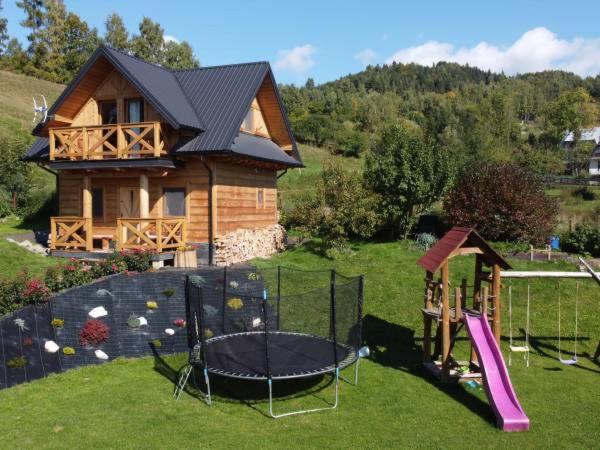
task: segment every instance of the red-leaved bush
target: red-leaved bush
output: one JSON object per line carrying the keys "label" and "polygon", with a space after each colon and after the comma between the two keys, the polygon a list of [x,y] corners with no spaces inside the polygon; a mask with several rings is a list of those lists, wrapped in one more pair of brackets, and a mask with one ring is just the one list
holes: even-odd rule
{"label": "red-leaved bush", "polygon": [[448,195],[444,203],[444,213],[451,224],[475,228],[485,238],[498,241],[512,241],[532,243],[541,243],[550,236],[556,224],[558,209],[557,203],[545,194],[543,184],[534,174],[518,166],[504,163],[484,163],[463,171]]}
{"label": "red-leaved bush", "polygon": [[91,346],[98,345],[104,342],[108,339],[110,328],[103,322],[99,320],[95,319],[89,319],[84,325],[80,332],[79,337],[79,341],[82,346]]}

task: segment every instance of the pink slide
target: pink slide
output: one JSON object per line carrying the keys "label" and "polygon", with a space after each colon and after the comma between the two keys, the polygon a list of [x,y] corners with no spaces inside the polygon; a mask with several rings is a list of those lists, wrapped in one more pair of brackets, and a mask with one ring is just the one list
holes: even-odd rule
{"label": "pink slide", "polygon": [[482,373],[483,381],[489,402],[492,407],[497,418],[498,427],[505,431],[519,431],[528,430],[530,423],[521,406],[514,391],[502,354],[486,318],[484,316],[465,313],[464,320],[472,343],[476,352]]}

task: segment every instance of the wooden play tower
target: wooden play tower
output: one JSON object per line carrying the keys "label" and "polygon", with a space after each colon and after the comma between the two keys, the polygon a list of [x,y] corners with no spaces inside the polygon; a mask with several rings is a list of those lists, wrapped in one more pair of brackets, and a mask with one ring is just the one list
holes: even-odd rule
{"label": "wooden play tower", "polygon": [[[424,324],[423,354],[425,367],[445,382],[475,378],[479,378],[477,358],[472,348],[469,361],[459,362],[452,357],[452,350],[457,336],[463,327],[463,312],[487,315],[495,338],[499,344],[501,333],[501,270],[510,269],[510,265],[472,228],[454,227],[422,257],[416,263],[426,270],[423,314]],[[452,296],[450,279],[449,262],[452,257],[475,254],[475,270],[472,291],[472,307],[468,307],[469,294],[467,280],[463,279],[459,286],[454,287]],[[432,328],[435,323],[436,328],[435,345],[432,352]],[[435,280],[435,275],[439,270],[439,278]],[[459,370],[466,367],[470,370]]]}

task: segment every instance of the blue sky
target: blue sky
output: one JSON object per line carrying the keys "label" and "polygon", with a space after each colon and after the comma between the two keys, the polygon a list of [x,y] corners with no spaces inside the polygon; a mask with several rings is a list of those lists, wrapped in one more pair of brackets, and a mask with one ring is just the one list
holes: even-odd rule
{"label": "blue sky", "polygon": [[[66,0],[67,7],[103,32],[105,17],[112,12],[120,13],[131,32],[135,32],[144,14],[163,25],[166,35],[190,42],[203,66],[261,60],[268,60],[273,64],[277,80],[286,83],[303,83],[311,76],[319,83],[361,70],[365,63],[404,62],[412,61],[427,64],[441,60],[451,60],[509,73],[561,68],[585,75],[600,73],[600,1],[480,1],[390,1],[364,0],[287,2],[283,1],[255,1],[106,0],[98,1]],[[4,0],[4,14],[8,17],[10,34],[24,41],[27,32],[17,24],[24,16],[12,0]]]}

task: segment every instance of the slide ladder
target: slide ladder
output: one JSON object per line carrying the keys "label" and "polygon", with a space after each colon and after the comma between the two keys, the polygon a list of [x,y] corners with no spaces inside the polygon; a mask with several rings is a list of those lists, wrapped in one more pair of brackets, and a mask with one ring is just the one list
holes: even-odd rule
{"label": "slide ladder", "polygon": [[465,313],[463,317],[470,339],[477,355],[482,375],[484,387],[490,404],[497,418],[498,427],[505,431],[521,431],[528,430],[530,423],[519,402],[513,387],[501,352],[490,327],[487,319],[484,315]]}

